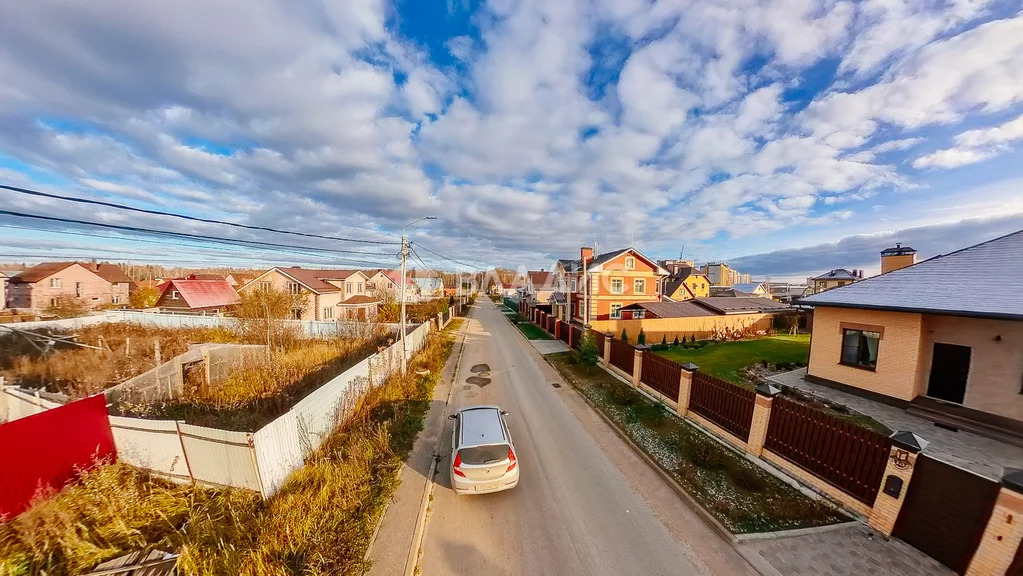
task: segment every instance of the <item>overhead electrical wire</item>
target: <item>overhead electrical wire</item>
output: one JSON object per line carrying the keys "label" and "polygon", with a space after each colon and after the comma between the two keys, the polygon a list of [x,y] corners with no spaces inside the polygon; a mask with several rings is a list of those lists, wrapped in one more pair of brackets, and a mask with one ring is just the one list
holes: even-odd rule
{"label": "overhead electrical wire", "polygon": [[33,196],[101,206],[147,214],[172,217],[191,221],[230,226],[244,229],[255,230],[329,240],[368,244],[385,245],[399,245],[401,241],[383,241],[321,235],[309,233],[285,230],[197,217],[163,211],[146,209],[104,201],[66,196],[1,184],[0,189]]}
{"label": "overhead electrical wire", "polygon": [[431,253],[440,258],[466,267],[474,269],[478,269],[480,267],[460,261],[443,255],[427,247],[420,243],[416,243],[416,245]]}
{"label": "overhead electrical wire", "polygon": [[218,242],[241,246],[255,247],[286,248],[310,252],[334,254],[341,253],[385,257],[390,254],[385,253],[311,247],[213,236],[205,236],[180,232],[103,223],[18,212],[6,210],[0,210],[0,215],[4,215],[70,224],[77,224],[138,233],[163,235],[180,238],[185,238],[202,242]]}

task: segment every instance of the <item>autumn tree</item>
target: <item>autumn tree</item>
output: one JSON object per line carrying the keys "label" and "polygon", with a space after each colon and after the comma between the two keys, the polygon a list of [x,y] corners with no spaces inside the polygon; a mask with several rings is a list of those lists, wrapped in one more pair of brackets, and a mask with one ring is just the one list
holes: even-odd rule
{"label": "autumn tree", "polygon": [[49,316],[55,316],[58,318],[73,318],[83,316],[87,314],[89,309],[85,302],[75,297],[68,295],[60,295],[53,299],[50,304],[45,310],[45,314]]}
{"label": "autumn tree", "polygon": [[160,292],[156,287],[150,286],[144,286],[136,289],[130,296],[129,300],[132,308],[139,309],[151,308],[155,306],[160,296]]}
{"label": "autumn tree", "polygon": [[241,302],[234,311],[234,315],[239,318],[242,330],[247,338],[265,342],[270,350],[275,344],[279,346],[296,338],[297,330],[287,325],[285,321],[294,318],[294,310],[304,310],[308,302],[308,294],[297,294],[271,287],[245,291],[240,294]]}

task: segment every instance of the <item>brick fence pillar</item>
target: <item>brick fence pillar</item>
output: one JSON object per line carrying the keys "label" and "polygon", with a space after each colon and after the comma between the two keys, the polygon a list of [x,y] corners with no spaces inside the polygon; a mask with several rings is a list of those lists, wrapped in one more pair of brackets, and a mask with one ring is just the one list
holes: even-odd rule
{"label": "brick fence pillar", "polygon": [[905,499],[919,453],[927,446],[928,442],[911,432],[897,431],[891,435],[892,445],[882,480],[882,484],[874,503],[868,521],[869,525],[886,536],[891,535]]}
{"label": "brick fence pillar", "polygon": [[685,418],[688,413],[693,379],[695,374],[699,368],[696,364],[690,362],[682,365],[679,390],[679,396],[677,402],[677,412],[681,417]]}
{"label": "brick fence pillar", "polygon": [[556,319],[554,326],[554,335],[556,340],[560,340],[561,331],[563,330],[563,324],[560,319]]}
{"label": "brick fence pillar", "polygon": [[634,362],[632,378],[632,383],[633,387],[638,389],[641,381],[643,357],[644,353],[649,347],[639,343],[634,349]]}
{"label": "brick fence pillar", "polygon": [[571,323],[566,323],[563,329],[568,329],[568,336],[567,340],[568,342],[568,346],[570,350],[574,349],[574,331]]}
{"label": "brick fence pillar", "polygon": [[782,391],[778,388],[769,384],[762,384],[756,388],[756,397],[752,421],[746,451],[750,454],[757,457],[762,456],[764,444],[765,443],[770,420],[773,402],[773,398]]}
{"label": "brick fence pillar", "polygon": [[614,333],[610,332],[605,332],[604,347],[602,358],[604,365],[607,366],[610,362],[611,347],[611,343],[614,337]]}
{"label": "brick fence pillar", "polygon": [[966,571],[966,576],[978,576],[985,575],[1002,576],[1006,574],[1023,542],[1023,470],[1015,469],[1007,469],[1002,481],[1002,486],[980,543]]}

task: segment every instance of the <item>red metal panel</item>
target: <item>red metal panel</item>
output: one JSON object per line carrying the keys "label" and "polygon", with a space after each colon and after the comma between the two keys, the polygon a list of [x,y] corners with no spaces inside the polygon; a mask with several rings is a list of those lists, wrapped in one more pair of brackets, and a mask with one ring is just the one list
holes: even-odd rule
{"label": "red metal panel", "polygon": [[0,460],[3,464],[0,473],[0,517],[17,515],[27,507],[39,489],[50,487],[58,489],[74,478],[77,469],[90,468],[97,460],[116,457],[116,453],[106,408],[104,395],[100,394],[34,415],[0,425]]}

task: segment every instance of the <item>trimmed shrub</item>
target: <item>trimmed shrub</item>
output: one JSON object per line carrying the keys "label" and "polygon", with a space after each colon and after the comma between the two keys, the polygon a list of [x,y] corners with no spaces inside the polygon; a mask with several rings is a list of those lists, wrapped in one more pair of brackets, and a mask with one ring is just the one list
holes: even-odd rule
{"label": "trimmed shrub", "polygon": [[721,468],[724,463],[724,456],[721,452],[722,448],[713,444],[713,442],[704,440],[696,440],[687,446],[685,452],[686,458],[693,464],[701,468],[712,470]]}
{"label": "trimmed shrub", "polygon": [[628,343],[629,343],[629,338],[626,329],[623,328],[620,338],[623,342]]}
{"label": "trimmed shrub", "polygon": [[641,328],[637,338],[637,344],[641,345],[645,345],[646,343],[646,336],[644,330]]}
{"label": "trimmed shrub", "polygon": [[767,488],[767,483],[761,474],[747,466],[737,463],[729,466],[728,475],[732,483],[739,488],[750,492],[757,493],[761,492]]}
{"label": "trimmed shrub", "polygon": [[673,346],[678,347],[680,344],[679,340],[678,335],[676,335],[673,342]]}

